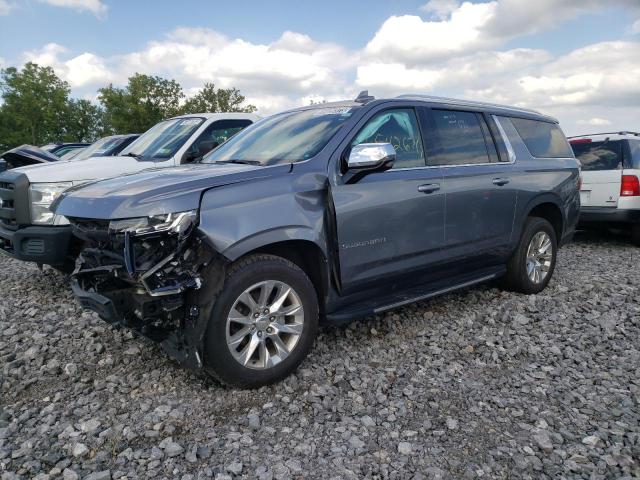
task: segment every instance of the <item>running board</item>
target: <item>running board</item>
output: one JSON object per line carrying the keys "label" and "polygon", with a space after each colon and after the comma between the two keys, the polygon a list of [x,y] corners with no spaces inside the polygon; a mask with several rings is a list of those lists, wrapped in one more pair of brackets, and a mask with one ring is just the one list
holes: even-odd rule
{"label": "running board", "polygon": [[460,289],[488,281],[496,277],[496,274],[492,274],[459,284],[451,287],[445,288],[409,299],[387,305],[374,309],[374,313],[379,313],[404,306],[408,304],[424,300],[441,295]]}
{"label": "running board", "polygon": [[436,285],[429,285],[435,289],[423,286],[415,287],[396,294],[381,300],[380,303],[368,302],[359,302],[354,305],[348,306],[326,315],[327,321],[331,323],[340,324],[346,323],[352,320],[380,313],[405,306],[409,304],[425,300],[492,280],[501,276],[506,272],[504,268],[492,269],[491,273],[486,273],[481,276],[469,279],[469,276],[463,281],[454,285],[440,288]]}

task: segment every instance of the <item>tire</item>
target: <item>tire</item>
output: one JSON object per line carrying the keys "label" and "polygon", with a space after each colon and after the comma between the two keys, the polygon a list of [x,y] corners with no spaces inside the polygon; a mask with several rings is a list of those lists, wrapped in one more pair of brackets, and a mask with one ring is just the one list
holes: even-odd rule
{"label": "tire", "polygon": [[635,245],[640,247],[640,225],[633,225],[631,229],[631,239],[632,241]]}
{"label": "tire", "polygon": [[[205,335],[203,347],[205,371],[224,384],[244,388],[255,388],[277,382],[292,373],[307,356],[313,345],[318,329],[318,297],[313,285],[303,270],[293,263],[283,258],[271,255],[260,254],[248,257],[231,266],[228,271],[224,285],[214,304]],[[281,305],[277,303],[287,291],[287,286],[292,290]],[[261,302],[264,292],[270,292],[266,302]],[[264,305],[274,310],[264,316]],[[297,333],[279,332],[280,329],[295,330]],[[261,312],[259,318],[255,319],[256,312]],[[250,302],[255,303],[249,310]],[[285,312],[294,312],[291,316]],[[248,290],[251,298],[246,296]],[[249,354],[253,347],[253,354]]]}
{"label": "tire", "polygon": [[[536,294],[543,290],[549,282],[553,274],[555,268],[558,248],[556,234],[554,228],[547,220],[537,217],[528,217],[518,246],[507,265],[507,272],[503,280],[503,285],[506,289],[526,294]],[[546,275],[537,281],[530,277],[527,264],[527,254],[534,237],[537,241],[544,237],[550,241],[550,259],[548,248],[544,255],[535,249],[537,258],[546,260],[533,265],[545,264],[540,270],[540,276],[546,267]]]}

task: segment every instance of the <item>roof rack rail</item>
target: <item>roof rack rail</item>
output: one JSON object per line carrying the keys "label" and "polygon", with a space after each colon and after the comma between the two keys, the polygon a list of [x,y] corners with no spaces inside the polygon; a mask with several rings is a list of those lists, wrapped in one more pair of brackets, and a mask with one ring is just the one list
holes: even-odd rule
{"label": "roof rack rail", "polygon": [[540,112],[533,109],[498,104],[487,102],[468,100],[422,94],[403,94],[395,98],[410,98],[430,101],[447,103],[468,106],[474,106],[493,107],[502,109],[506,109],[539,115],[545,115]]}
{"label": "roof rack rail", "polygon": [[640,132],[626,131],[619,131],[615,132],[608,132],[594,133],[588,134],[578,135],[567,137],[568,139],[575,138],[579,138],[591,136],[606,135],[628,135],[639,136],[640,138]]}

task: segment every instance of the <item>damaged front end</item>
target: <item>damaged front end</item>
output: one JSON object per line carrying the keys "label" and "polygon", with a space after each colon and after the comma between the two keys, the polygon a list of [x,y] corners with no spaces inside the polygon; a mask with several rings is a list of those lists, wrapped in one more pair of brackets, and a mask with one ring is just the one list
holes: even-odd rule
{"label": "damaged front end", "polygon": [[222,287],[227,261],[210,247],[205,238],[197,229],[197,210],[172,214],[110,221],[70,218],[74,234],[85,242],[85,247],[79,255],[71,281],[73,292],[82,306],[98,313],[101,318],[115,326],[130,328],[157,342],[174,358],[187,367],[202,368],[201,344],[216,296]]}

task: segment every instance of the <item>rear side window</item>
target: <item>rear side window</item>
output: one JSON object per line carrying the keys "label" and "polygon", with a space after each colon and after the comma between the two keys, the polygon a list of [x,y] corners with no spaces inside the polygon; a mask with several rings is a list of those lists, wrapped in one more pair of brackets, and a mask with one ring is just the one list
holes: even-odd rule
{"label": "rear side window", "polygon": [[622,169],[623,156],[622,151],[622,141],[610,141],[592,142],[578,141],[576,142],[571,142],[571,146],[576,157],[581,164],[583,171],[597,171]]}
{"label": "rear side window", "polygon": [[533,157],[542,158],[571,158],[573,154],[564,134],[557,124],[547,122],[511,117],[511,121]]}
{"label": "rear side window", "polygon": [[636,169],[640,169],[640,140],[631,140],[628,142],[630,150],[631,168]]}
{"label": "rear side window", "polygon": [[431,110],[430,130],[427,141],[427,157],[429,165],[454,165],[483,164],[491,162],[489,151],[491,151],[493,158],[498,159],[492,139],[490,143],[489,150],[483,129],[488,132],[486,125],[481,115],[476,113],[446,110]]}

